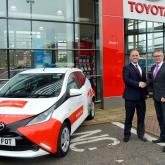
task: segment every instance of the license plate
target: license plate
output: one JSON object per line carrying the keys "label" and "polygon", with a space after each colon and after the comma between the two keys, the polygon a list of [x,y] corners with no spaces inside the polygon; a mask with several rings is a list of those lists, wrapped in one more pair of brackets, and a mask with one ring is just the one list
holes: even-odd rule
{"label": "license plate", "polygon": [[16,146],[16,142],[15,138],[6,138],[0,137],[0,145],[11,146]]}

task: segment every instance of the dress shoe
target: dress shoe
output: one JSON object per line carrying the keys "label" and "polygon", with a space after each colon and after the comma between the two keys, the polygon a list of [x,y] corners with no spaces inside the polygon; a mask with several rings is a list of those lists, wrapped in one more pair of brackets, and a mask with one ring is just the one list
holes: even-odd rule
{"label": "dress shoe", "polygon": [[141,141],[146,142],[147,142],[147,139],[144,137],[138,137]]}
{"label": "dress shoe", "polygon": [[127,142],[131,139],[128,137],[124,137],[123,140],[123,142]]}
{"label": "dress shoe", "polygon": [[158,143],[165,142],[165,140],[164,140],[160,138],[156,140],[152,140],[153,143]]}

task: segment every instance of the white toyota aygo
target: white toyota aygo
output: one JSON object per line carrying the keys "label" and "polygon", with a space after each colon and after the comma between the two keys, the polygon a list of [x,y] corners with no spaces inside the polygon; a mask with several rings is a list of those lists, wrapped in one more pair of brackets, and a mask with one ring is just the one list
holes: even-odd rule
{"label": "white toyota aygo", "polygon": [[74,68],[43,68],[39,69],[33,69],[21,72],[8,81],[0,90],[0,156],[15,157],[35,157],[45,155],[51,153],[60,156],[65,156],[69,150],[70,142],[70,137],[86,118],[93,119],[95,114],[94,105],[94,92],[88,79],[83,74],[81,70]]}

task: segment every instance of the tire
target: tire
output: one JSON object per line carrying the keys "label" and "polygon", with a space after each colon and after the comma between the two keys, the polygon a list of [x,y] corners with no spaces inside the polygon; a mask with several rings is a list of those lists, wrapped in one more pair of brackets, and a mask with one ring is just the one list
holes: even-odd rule
{"label": "tire", "polygon": [[70,128],[67,123],[63,123],[63,125],[62,125],[58,139],[58,149],[56,155],[59,157],[63,157],[68,153],[70,144]]}
{"label": "tire", "polygon": [[95,108],[93,99],[92,98],[88,106],[89,116],[88,114],[87,120],[91,120],[94,119],[95,115]]}

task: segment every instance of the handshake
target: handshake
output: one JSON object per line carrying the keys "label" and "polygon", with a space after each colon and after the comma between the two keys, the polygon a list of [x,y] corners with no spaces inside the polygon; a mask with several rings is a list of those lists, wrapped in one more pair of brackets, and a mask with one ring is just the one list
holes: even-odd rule
{"label": "handshake", "polygon": [[144,88],[148,85],[146,83],[141,81],[140,83],[139,81],[139,86],[140,88]]}

